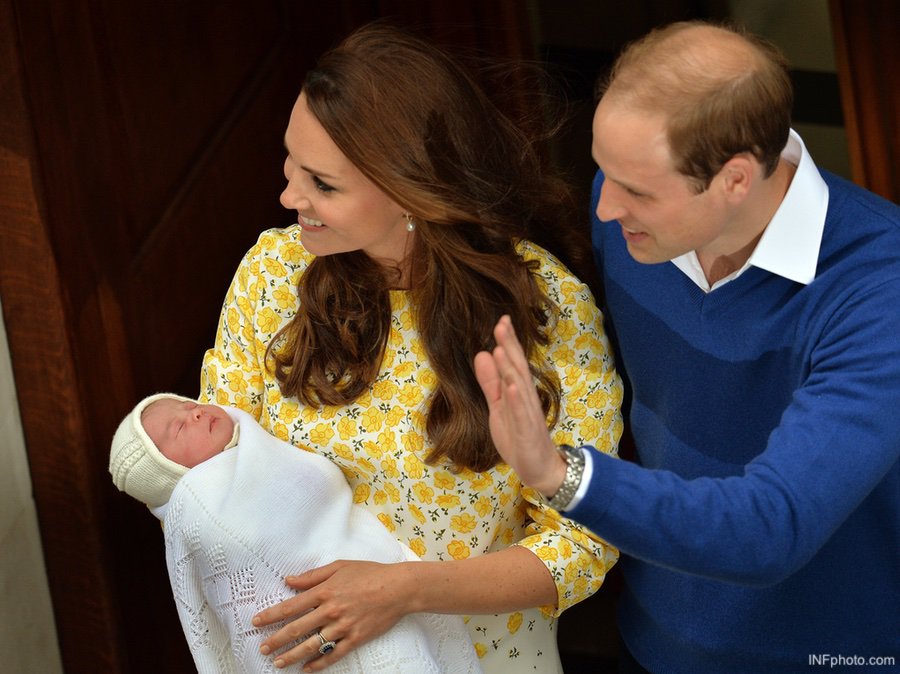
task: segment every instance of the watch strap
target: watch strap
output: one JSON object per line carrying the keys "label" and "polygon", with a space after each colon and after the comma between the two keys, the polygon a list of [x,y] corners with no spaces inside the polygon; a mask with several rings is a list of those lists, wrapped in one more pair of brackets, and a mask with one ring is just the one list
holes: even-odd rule
{"label": "watch strap", "polygon": [[561,445],[556,448],[566,461],[567,465],[564,479],[558,490],[547,502],[548,506],[558,511],[564,511],[574,497],[581,483],[585,468],[585,459],[582,447],[574,448],[568,445]]}

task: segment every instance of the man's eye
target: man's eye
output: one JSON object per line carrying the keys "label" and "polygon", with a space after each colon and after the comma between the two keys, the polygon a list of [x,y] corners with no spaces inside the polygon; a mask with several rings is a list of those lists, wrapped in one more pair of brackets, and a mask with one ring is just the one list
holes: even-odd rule
{"label": "man's eye", "polygon": [[329,192],[334,191],[334,188],[321,180],[321,179],[313,175],[313,181],[316,189],[322,192]]}

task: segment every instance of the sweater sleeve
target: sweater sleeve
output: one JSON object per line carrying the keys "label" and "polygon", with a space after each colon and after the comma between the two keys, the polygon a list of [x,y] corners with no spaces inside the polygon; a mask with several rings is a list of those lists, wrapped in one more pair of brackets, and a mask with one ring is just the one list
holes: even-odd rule
{"label": "sweater sleeve", "polygon": [[828,316],[821,317],[821,328],[810,352],[809,372],[798,386],[762,453],[746,465],[743,474],[729,477],[685,479],[669,471],[647,469],[595,453],[594,470],[586,498],[567,514],[633,556],[677,571],[762,587],[780,582],[804,566],[868,497],[874,499],[868,507],[883,508],[883,526],[892,527],[900,502],[896,468],[900,453],[900,338],[900,280],[895,279],[864,289],[848,290]]}
{"label": "sweater sleeve", "polygon": [[[587,287],[573,276],[558,262],[542,250],[530,246],[525,252],[525,258],[535,257],[541,261],[539,276],[545,290],[560,311],[552,330],[550,342],[544,354],[547,364],[559,378],[562,391],[559,420],[551,432],[556,443],[577,446],[590,443],[609,456],[615,456],[622,431],[621,405],[622,388],[602,326],[602,317]],[[517,543],[533,551],[547,566],[557,586],[558,598],[556,614],[593,594],[600,587],[607,572],[618,558],[618,551],[593,533],[547,507],[539,494],[532,489],[524,488],[523,494],[529,519],[528,536]]]}

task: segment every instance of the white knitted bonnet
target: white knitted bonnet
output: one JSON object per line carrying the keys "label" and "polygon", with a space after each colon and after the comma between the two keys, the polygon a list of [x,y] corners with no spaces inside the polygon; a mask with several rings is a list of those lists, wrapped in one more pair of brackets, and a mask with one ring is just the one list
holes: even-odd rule
{"label": "white knitted bonnet", "polygon": [[159,450],[144,429],[141,422],[141,415],[145,408],[157,400],[170,398],[180,401],[192,401],[192,399],[169,393],[160,393],[149,396],[138,403],[135,407],[121,422],[113,438],[110,455],[109,470],[114,483],[117,488],[151,507],[161,506],[168,501],[177,482],[189,469],[165,457]]}

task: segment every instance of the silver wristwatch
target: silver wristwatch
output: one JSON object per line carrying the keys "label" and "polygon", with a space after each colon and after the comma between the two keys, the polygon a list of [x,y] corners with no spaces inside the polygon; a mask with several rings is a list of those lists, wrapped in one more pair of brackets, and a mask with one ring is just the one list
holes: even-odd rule
{"label": "silver wristwatch", "polygon": [[557,511],[564,511],[571,502],[581,483],[585,467],[585,459],[582,447],[574,448],[568,445],[559,445],[557,449],[566,461],[567,466],[564,480],[558,490],[547,502],[549,507]]}

